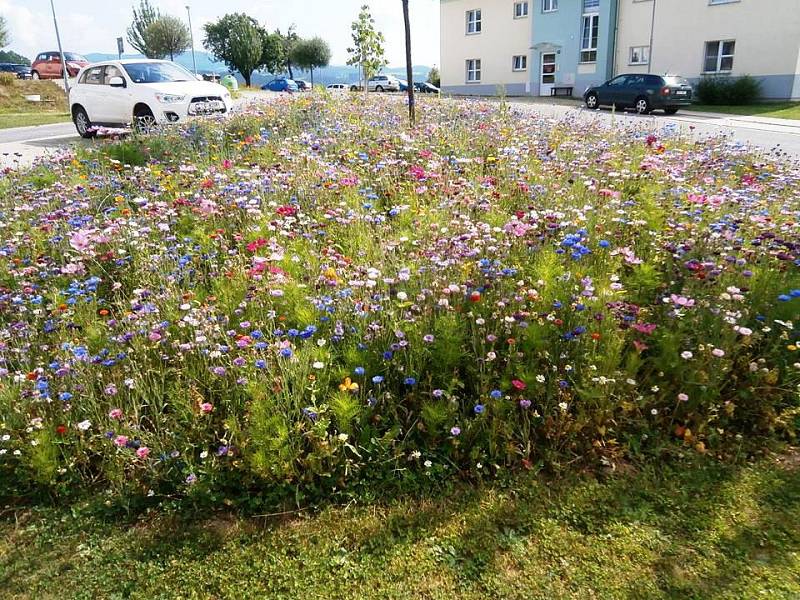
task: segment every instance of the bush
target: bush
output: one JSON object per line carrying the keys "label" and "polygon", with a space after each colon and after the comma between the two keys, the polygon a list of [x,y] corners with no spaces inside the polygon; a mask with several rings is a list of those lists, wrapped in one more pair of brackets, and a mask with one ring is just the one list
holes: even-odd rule
{"label": "bush", "polygon": [[759,100],[761,84],[758,80],[748,75],[736,78],[716,76],[703,77],[697,86],[697,94],[702,104],[712,105],[742,105],[751,104]]}
{"label": "bush", "polygon": [[289,493],[298,502],[369,484],[390,486],[460,477],[477,479],[509,470],[609,464],[622,460],[656,460],[675,451],[731,456],[796,436],[800,375],[796,321],[800,299],[800,272],[790,236],[798,208],[796,167],[763,161],[722,141],[659,140],[636,129],[610,131],[588,122],[521,118],[512,107],[470,102],[420,102],[417,130],[401,130],[403,99],[375,96],[345,102],[306,96],[250,107],[249,113],[219,122],[204,120],[115,144],[101,144],[32,172],[8,174],[0,191],[0,476],[13,494],[69,494],[94,485],[125,499],[183,494],[210,499]]}
{"label": "bush", "polygon": [[12,73],[4,72],[0,72],[0,86],[4,87],[8,87],[14,85],[17,80],[17,76]]}

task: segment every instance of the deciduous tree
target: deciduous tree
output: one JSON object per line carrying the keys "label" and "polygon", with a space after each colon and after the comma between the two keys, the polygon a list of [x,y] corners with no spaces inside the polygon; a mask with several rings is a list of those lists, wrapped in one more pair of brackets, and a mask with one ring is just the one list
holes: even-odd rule
{"label": "deciduous tree", "polygon": [[313,72],[315,68],[321,68],[326,66],[330,63],[331,53],[329,45],[322,39],[318,37],[300,41],[294,46],[292,60],[299,68],[310,71],[312,88],[314,81]]}
{"label": "deciduous tree", "polygon": [[133,8],[133,20],[127,31],[127,38],[132,47],[148,58],[153,58],[162,59],[166,54],[158,52],[154,47],[147,33],[148,29],[160,16],[159,11],[152,6],[148,0],[140,0],[139,9]]}
{"label": "deciduous tree", "polygon": [[214,56],[218,60],[225,62],[228,67],[241,73],[246,85],[250,87],[252,73],[264,64],[264,45],[268,34],[258,23],[254,18],[242,13],[227,14],[215,22],[207,23],[204,27],[205,34],[204,45]]}
{"label": "deciduous tree", "polygon": [[365,91],[367,82],[371,77],[379,72],[381,68],[387,64],[384,55],[384,44],[385,40],[383,34],[375,29],[375,22],[367,5],[363,5],[361,9],[357,20],[351,24],[353,46],[347,49],[350,56],[347,65],[357,65],[360,69]]}
{"label": "deciduous tree", "polygon": [[161,16],[149,26],[146,32],[146,36],[153,49],[160,54],[169,55],[170,60],[174,60],[174,55],[184,53],[189,47],[191,43],[190,33],[188,27],[178,18],[171,16]]}

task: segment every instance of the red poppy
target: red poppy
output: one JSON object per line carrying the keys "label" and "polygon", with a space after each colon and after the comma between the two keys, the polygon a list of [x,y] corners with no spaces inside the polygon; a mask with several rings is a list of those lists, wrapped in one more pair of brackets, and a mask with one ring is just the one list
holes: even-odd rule
{"label": "red poppy", "polygon": [[66,434],[68,428],[64,425],[62,424],[57,426],[55,430],[58,435],[62,435]]}
{"label": "red poppy", "polygon": [[470,295],[470,300],[475,303],[479,302],[481,298],[481,294],[477,291],[473,291]]}

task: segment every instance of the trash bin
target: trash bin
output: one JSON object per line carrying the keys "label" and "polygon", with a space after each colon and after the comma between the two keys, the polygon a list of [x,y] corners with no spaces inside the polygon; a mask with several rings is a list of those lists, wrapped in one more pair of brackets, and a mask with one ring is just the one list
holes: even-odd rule
{"label": "trash bin", "polygon": [[237,91],[239,86],[238,82],[234,76],[230,74],[223,76],[220,83],[231,91]]}

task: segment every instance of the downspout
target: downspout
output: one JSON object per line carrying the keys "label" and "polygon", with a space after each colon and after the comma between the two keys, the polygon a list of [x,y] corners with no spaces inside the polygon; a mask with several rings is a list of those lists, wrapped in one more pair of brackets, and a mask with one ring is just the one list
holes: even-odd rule
{"label": "downspout", "polygon": [[649,44],[648,74],[652,72],[653,56],[653,48],[654,32],[656,9],[656,4],[657,0],[652,0],[653,3],[651,21],[651,28]]}

